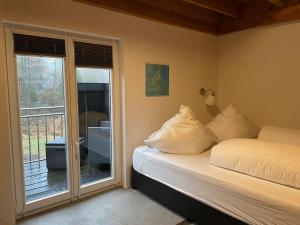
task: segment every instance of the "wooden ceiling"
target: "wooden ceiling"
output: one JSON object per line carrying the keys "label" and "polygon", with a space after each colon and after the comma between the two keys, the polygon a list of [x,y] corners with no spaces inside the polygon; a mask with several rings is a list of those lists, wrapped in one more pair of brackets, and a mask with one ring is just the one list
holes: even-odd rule
{"label": "wooden ceiling", "polygon": [[88,4],[120,12],[164,23],[213,34],[219,35],[255,27],[290,21],[300,19],[300,0],[73,0]]}

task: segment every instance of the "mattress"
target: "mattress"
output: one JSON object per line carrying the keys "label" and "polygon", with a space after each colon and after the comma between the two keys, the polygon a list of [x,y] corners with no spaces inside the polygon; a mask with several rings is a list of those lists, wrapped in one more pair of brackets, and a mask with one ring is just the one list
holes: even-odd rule
{"label": "mattress", "polygon": [[224,213],[247,223],[260,225],[264,224],[291,225],[300,225],[300,190],[260,179],[243,174],[213,166],[209,164],[210,151],[195,155],[178,155],[162,153],[156,149],[145,146],[142,146],[135,149],[133,156],[133,166],[136,171],[150,178],[158,181],[172,188]]}

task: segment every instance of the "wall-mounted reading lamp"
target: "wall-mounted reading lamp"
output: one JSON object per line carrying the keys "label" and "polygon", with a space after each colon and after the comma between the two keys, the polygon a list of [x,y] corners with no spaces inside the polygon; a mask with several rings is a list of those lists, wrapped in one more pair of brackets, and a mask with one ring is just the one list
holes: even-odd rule
{"label": "wall-mounted reading lamp", "polygon": [[200,92],[200,95],[204,97],[204,103],[210,106],[213,106],[215,103],[215,91],[212,89],[207,89],[201,88],[199,94]]}

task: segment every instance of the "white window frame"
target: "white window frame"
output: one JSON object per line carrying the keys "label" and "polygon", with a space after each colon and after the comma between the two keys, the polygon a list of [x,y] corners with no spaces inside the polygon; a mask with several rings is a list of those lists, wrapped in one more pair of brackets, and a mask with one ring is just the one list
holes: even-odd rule
{"label": "white window frame", "polygon": [[[119,62],[120,52],[120,40],[118,39],[60,29],[38,26],[27,25],[11,22],[4,22],[6,49],[6,59],[9,96],[11,135],[13,140],[11,144],[13,157],[14,191],[16,206],[16,212],[17,218],[32,214],[71,201],[120,185],[124,158],[124,151],[122,151],[122,140],[123,134],[122,129],[123,120],[124,116],[122,115],[123,109],[122,87],[121,82]],[[68,155],[70,164],[68,165],[69,187],[69,192],[56,195],[50,198],[46,198],[38,201],[25,204],[25,198],[23,166],[20,120],[18,86],[16,66],[16,62],[13,50],[13,32],[47,37],[64,39],[66,47],[65,68],[65,90],[66,98],[65,102],[66,112],[66,131],[69,131],[67,136],[69,145],[69,150]],[[113,178],[108,178],[107,180],[80,188],[80,161],[76,154],[79,155],[78,134],[77,89],[74,53],[74,41],[80,41],[90,43],[109,45],[113,47],[113,62],[114,66],[112,70],[111,83],[111,103],[112,133],[113,163],[112,170]]]}

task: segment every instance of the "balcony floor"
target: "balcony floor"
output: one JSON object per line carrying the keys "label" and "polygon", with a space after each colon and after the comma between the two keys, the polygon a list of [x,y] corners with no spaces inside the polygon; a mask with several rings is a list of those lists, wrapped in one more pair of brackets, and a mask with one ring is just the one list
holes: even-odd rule
{"label": "balcony floor", "polygon": [[[67,178],[65,169],[57,170],[48,170],[46,164],[46,160],[36,161],[38,162],[26,163],[24,164],[25,184],[25,190],[26,202],[53,195],[67,190]],[[85,184],[102,179],[106,178],[111,176],[110,170],[102,170],[94,166],[90,167],[87,163],[81,166],[81,184]]]}

